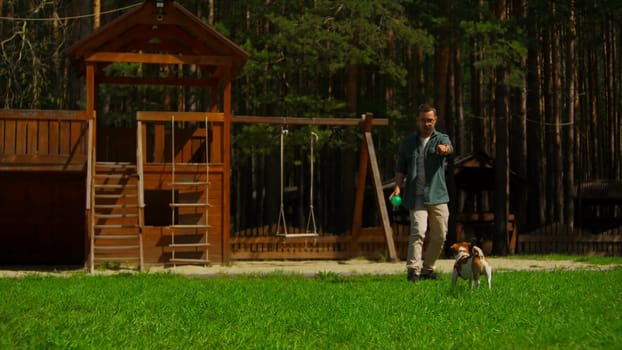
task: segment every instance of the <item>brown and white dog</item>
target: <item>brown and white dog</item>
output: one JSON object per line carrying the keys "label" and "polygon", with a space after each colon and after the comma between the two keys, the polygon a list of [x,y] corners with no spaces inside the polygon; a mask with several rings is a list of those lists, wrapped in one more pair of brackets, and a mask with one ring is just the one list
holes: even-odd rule
{"label": "brown and white dog", "polygon": [[451,245],[450,250],[454,253],[455,261],[452,279],[452,286],[455,286],[458,277],[469,280],[469,286],[472,288],[474,282],[477,289],[480,287],[479,277],[484,274],[489,289],[491,289],[492,277],[492,267],[484,255],[483,251],[478,247],[466,242],[459,242]]}

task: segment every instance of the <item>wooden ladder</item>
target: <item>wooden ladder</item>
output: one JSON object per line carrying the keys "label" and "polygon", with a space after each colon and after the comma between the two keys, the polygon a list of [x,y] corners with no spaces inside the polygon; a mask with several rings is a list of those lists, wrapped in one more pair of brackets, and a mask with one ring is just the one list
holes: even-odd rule
{"label": "wooden ladder", "polygon": [[131,262],[138,263],[139,270],[143,272],[143,244],[142,240],[143,214],[140,203],[140,179],[135,164],[122,162],[96,162],[93,179],[92,192],[93,207],[91,211],[90,271],[93,272],[95,264],[100,264],[108,262],[125,263]]}
{"label": "wooden ladder", "polygon": [[[176,161],[175,134],[175,117],[171,116],[171,127],[172,156],[171,165],[171,200],[169,204],[171,211],[171,224],[169,228],[171,235],[171,242],[169,246],[171,253],[170,263],[174,266],[178,264],[200,264],[206,266],[210,264],[208,249],[210,245],[208,237],[210,227],[209,222],[209,168],[208,121],[205,117],[205,140],[204,145],[205,159],[203,163],[185,163]],[[193,171],[184,171],[180,168],[189,168]],[[197,172],[193,170],[204,169]]]}

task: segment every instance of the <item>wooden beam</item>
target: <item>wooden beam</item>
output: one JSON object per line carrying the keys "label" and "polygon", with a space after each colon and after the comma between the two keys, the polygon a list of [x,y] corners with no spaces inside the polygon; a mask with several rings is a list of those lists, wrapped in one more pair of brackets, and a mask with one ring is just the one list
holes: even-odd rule
{"label": "wooden beam", "polygon": [[175,121],[181,121],[204,122],[207,115],[208,122],[224,122],[224,113],[204,112],[186,112],[164,111],[139,111],[137,114],[137,120],[142,121],[149,121],[170,122],[173,115],[175,116]]}
{"label": "wooden beam", "polygon": [[[232,123],[259,123],[283,125],[283,124],[290,125],[315,125],[338,126],[359,126],[365,123],[365,119],[347,118],[335,118],[313,117],[276,117],[254,116],[232,116],[231,119]],[[372,125],[377,126],[385,126],[389,125],[388,119],[373,119]]]}
{"label": "wooden beam", "polygon": [[98,52],[86,57],[85,62],[122,62],[135,63],[158,64],[186,64],[209,65],[227,65],[231,64],[233,58],[230,56],[215,56],[193,55],[156,54],[140,53],[129,53],[107,52]]}
{"label": "wooden beam", "polygon": [[[224,85],[223,94],[223,105],[224,121],[222,131],[223,148],[221,152],[224,166],[225,169],[231,169],[231,126],[232,104],[232,84],[233,74],[231,66],[227,66],[223,78]],[[221,218],[222,222],[222,231],[221,238],[222,244],[221,249],[221,254],[223,262],[229,262],[231,255],[230,234],[230,225],[231,221],[230,216],[231,183],[230,176],[224,176],[223,181]]]}
{"label": "wooden beam", "polygon": [[[359,154],[359,165],[358,176],[355,199],[351,232],[352,237],[350,249],[352,257],[360,256],[360,250],[359,241],[361,233],[363,210],[364,195],[369,159],[369,155],[366,149],[366,141],[363,137]],[[365,115],[363,126],[363,132],[371,131],[373,123],[373,114],[369,113]]]}
{"label": "wooden beam", "polygon": [[48,164],[34,163],[30,164],[10,165],[6,163],[0,162],[0,172],[77,172],[84,173],[86,165],[86,161],[83,163],[64,163]]}
{"label": "wooden beam", "polygon": [[6,109],[0,109],[0,120],[10,119],[23,120],[88,120],[87,115],[84,111],[62,110],[28,110]]}
{"label": "wooden beam", "polygon": [[85,215],[86,228],[84,237],[86,244],[84,245],[86,261],[91,271],[94,267],[93,255],[94,243],[94,234],[93,199],[92,195],[93,187],[93,178],[95,174],[95,170],[94,165],[96,161],[97,147],[97,128],[95,107],[96,95],[96,64],[92,63],[86,63],[86,113],[89,119],[89,127],[87,157],[87,166],[86,190],[88,194],[87,199],[89,203],[86,208]]}
{"label": "wooden beam", "polygon": [[104,76],[98,76],[98,82],[102,84],[136,85],[158,85],[181,86],[200,86],[207,87],[211,86],[218,81],[214,79],[194,78],[183,78],[173,77],[169,78],[159,77],[126,77]]}
{"label": "wooden beam", "polygon": [[371,167],[376,198],[377,207],[381,214],[381,218],[386,241],[389,252],[389,257],[392,262],[398,260],[397,254],[393,237],[393,232],[391,228],[384,198],[381,180],[371,133],[373,122],[373,114],[366,113],[363,126],[364,132],[364,136],[361,145],[357,187],[351,233],[352,235],[351,248],[351,256],[354,257],[360,254],[360,245],[363,209],[364,196],[368,165]]}
{"label": "wooden beam", "polygon": [[86,68],[86,107],[87,115],[91,116],[95,108],[95,65],[92,63],[87,63]]}
{"label": "wooden beam", "polygon": [[86,155],[82,154],[72,154],[50,155],[17,154],[19,155],[0,155],[0,163],[10,169],[14,169],[21,166],[39,165],[43,167],[48,166],[65,166],[71,164],[83,167],[86,161]]}
{"label": "wooden beam", "polygon": [[[163,178],[170,177],[172,163],[157,163],[151,162],[149,163],[145,162],[143,170],[146,175],[157,175],[158,181],[159,181]],[[204,164],[176,164],[176,173],[183,174],[192,174],[198,172],[203,172],[205,167]],[[210,163],[210,174],[216,174],[225,173],[224,168],[222,163],[218,164],[214,164]],[[157,189],[170,189],[170,185],[162,181]]]}
{"label": "wooden beam", "polygon": [[381,215],[381,219],[389,253],[390,261],[397,261],[398,259],[394,241],[393,238],[393,231],[391,227],[388,213],[386,203],[384,196],[380,174],[376,156],[371,132],[365,132],[365,137],[369,159],[369,163],[371,167],[377,207]]}

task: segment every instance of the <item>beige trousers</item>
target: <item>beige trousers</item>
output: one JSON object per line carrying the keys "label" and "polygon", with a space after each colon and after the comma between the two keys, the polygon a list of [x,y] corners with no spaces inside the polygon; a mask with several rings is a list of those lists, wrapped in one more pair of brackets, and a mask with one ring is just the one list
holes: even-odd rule
{"label": "beige trousers", "polygon": [[[410,220],[410,233],[408,249],[408,254],[406,264],[408,269],[413,269],[416,274],[425,274],[434,271],[436,261],[441,253],[445,241],[448,228],[449,210],[447,204],[429,205],[423,205],[423,197],[417,197],[416,206],[414,210],[410,210],[409,214]],[[429,239],[425,251],[423,247],[427,229],[429,224]]]}

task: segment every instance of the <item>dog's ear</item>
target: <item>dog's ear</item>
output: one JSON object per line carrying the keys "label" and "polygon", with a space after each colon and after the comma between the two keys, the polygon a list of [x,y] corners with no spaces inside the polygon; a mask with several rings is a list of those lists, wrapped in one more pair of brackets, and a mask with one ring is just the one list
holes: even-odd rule
{"label": "dog's ear", "polygon": [[457,243],[453,243],[453,244],[449,246],[449,250],[455,254],[458,252],[458,248]]}

